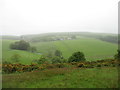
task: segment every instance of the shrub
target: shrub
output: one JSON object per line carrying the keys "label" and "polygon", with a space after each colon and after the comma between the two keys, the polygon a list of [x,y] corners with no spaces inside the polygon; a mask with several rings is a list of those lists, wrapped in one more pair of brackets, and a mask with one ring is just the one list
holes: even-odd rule
{"label": "shrub", "polygon": [[101,64],[97,64],[97,67],[101,67]]}
{"label": "shrub", "polygon": [[62,68],[66,66],[63,64],[55,64],[55,67],[60,68]]}
{"label": "shrub", "polygon": [[72,54],[73,55],[69,57],[68,62],[74,62],[85,61],[86,60],[84,54],[81,52],[76,52]]}
{"label": "shrub", "polygon": [[82,63],[80,63],[76,66],[79,67],[84,67],[84,64]]}
{"label": "shrub", "polygon": [[115,55],[114,54],[114,58],[120,60],[120,50],[117,50],[118,53]]}
{"label": "shrub", "polygon": [[61,51],[57,50],[56,50],[54,54],[54,55],[58,57],[63,58],[62,53]]}
{"label": "shrub", "polygon": [[23,70],[24,72],[28,71],[32,71],[38,69],[38,67],[36,66],[27,66],[27,65],[23,67]]}
{"label": "shrub", "polygon": [[110,66],[110,62],[105,62],[101,64],[104,66]]}
{"label": "shrub", "polygon": [[62,59],[61,60],[62,63],[67,63],[67,59],[64,58]]}
{"label": "shrub", "polygon": [[40,59],[37,60],[37,63],[40,64],[45,64],[43,63],[47,62],[47,60],[43,54],[40,58]]}
{"label": "shrub", "polygon": [[50,64],[45,67],[48,69],[54,68],[56,67],[52,64]]}
{"label": "shrub", "polygon": [[15,68],[12,64],[6,64],[2,66],[2,68],[3,72],[7,73],[11,73],[16,72],[17,68],[16,70],[16,66]]}
{"label": "shrub", "polygon": [[58,63],[62,63],[61,58],[57,56],[56,56],[51,59],[52,63],[53,64]]}
{"label": "shrub", "polygon": [[69,64],[73,65],[77,65],[79,63],[75,62],[72,62]]}

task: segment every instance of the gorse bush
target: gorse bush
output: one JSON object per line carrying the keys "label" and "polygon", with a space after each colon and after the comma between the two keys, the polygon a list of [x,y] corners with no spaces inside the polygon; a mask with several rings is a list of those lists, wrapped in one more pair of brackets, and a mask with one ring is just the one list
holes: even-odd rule
{"label": "gorse bush", "polygon": [[72,68],[70,67],[74,68],[72,67],[79,68],[89,68],[100,67],[98,68],[103,67],[109,67],[107,66],[111,67],[120,66],[120,62],[117,60],[103,60],[100,62],[101,61],[96,61],[88,62],[90,61],[82,62],[78,62],[64,63],[49,64],[43,63],[45,64],[33,64],[29,65],[17,64],[3,64],[2,67],[3,72],[7,73],[22,72],[28,72],[36,70],[39,71],[37,70],[42,70],[54,68],[63,68],[67,67],[68,69],[68,67]]}
{"label": "gorse bush", "polygon": [[31,64],[33,65],[29,65],[15,64],[3,64],[2,67],[3,72],[8,73],[21,72],[26,72],[36,70],[40,68],[38,67],[40,66],[36,65]]}
{"label": "gorse bush", "polygon": [[58,63],[62,63],[61,58],[57,56],[56,56],[51,59],[52,63],[53,64]]}
{"label": "gorse bush", "polygon": [[50,63],[49,59],[43,55],[37,60],[35,61],[39,64],[46,64]]}
{"label": "gorse bush", "polygon": [[44,56],[41,56],[40,59],[38,59],[37,63],[40,64],[41,64],[45,63],[46,59]]}

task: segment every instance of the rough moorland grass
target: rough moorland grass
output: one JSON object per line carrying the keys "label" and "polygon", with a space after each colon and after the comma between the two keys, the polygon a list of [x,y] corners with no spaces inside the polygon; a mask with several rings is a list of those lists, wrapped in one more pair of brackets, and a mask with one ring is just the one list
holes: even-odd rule
{"label": "rough moorland grass", "polygon": [[59,68],[51,69],[43,71],[38,71],[15,74],[7,74],[3,75],[3,88],[117,88],[118,86],[118,81],[117,83],[118,78],[117,69],[116,67],[104,67],[102,68],[98,68],[86,69],[68,68]]}

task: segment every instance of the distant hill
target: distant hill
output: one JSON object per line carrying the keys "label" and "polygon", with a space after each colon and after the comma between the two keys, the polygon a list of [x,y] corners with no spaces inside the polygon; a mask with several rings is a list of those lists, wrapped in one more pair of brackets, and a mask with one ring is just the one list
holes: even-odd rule
{"label": "distant hill", "polygon": [[104,41],[111,42],[112,43],[116,43],[117,45],[118,41],[118,35],[116,34],[102,33],[98,33],[84,32],[61,32],[57,33],[50,33],[38,34],[28,35],[14,36],[2,36],[2,39],[15,40],[22,40],[20,39],[25,40],[31,42],[42,42],[53,41],[64,40],[77,39],[75,38],[81,36],[84,37],[93,38],[98,39]]}
{"label": "distant hill", "polygon": [[6,35],[2,35],[1,37],[0,35],[0,39],[4,39],[11,40],[20,40],[22,38],[20,36],[16,36]]}

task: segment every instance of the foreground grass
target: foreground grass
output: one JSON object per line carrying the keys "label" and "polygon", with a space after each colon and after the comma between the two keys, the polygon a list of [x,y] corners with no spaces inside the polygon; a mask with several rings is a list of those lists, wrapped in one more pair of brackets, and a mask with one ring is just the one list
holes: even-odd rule
{"label": "foreground grass", "polygon": [[93,68],[89,69],[71,68],[61,68],[49,69],[42,71],[27,72],[23,73],[9,74],[4,74],[3,77],[3,88],[117,88],[118,86],[118,81],[117,83],[118,78],[117,69],[116,67],[104,67],[100,68]]}

